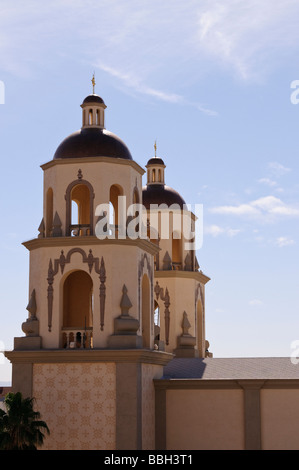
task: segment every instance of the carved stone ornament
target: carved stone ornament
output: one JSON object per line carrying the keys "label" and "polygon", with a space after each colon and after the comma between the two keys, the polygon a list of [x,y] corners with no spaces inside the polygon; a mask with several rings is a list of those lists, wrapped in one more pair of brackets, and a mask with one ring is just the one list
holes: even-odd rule
{"label": "carved stone ornament", "polygon": [[132,306],[132,304],[127,294],[128,290],[124,284],[122,291],[122,296],[120,304],[121,310],[121,315],[115,319],[114,324],[114,330],[116,335],[136,335],[139,328],[139,321],[131,316],[129,315],[129,311]]}
{"label": "carved stone ornament", "polygon": [[44,217],[41,221],[41,222],[39,226],[38,231],[39,233],[38,238],[44,238],[45,236],[45,228]]}
{"label": "carved stone ornament", "polygon": [[195,348],[196,342],[196,337],[194,337],[189,334],[189,330],[191,327],[187,314],[184,310],[183,315],[183,319],[181,324],[182,330],[182,335],[178,336],[177,341],[178,347],[174,351],[177,357],[198,357],[198,352]]}
{"label": "carved stone ornament", "polygon": [[22,330],[26,335],[27,336],[38,336],[39,334],[39,322],[36,316],[37,307],[36,304],[36,296],[35,289],[33,289],[29,302],[26,308],[28,310],[29,314],[28,318],[26,322],[22,323]]}
{"label": "carved stone ornament", "polygon": [[110,336],[108,340],[108,344],[109,348],[116,349],[138,349],[142,348],[142,337],[137,334],[140,325],[138,320],[130,315],[129,316],[129,311],[132,306],[132,304],[128,296],[128,291],[125,285],[123,284],[121,302],[120,300],[121,315],[114,319],[114,334]]}
{"label": "carved stone ornament", "polygon": [[63,249],[61,252],[60,257],[54,260],[54,267],[51,258],[49,264],[47,281],[48,281],[47,295],[48,303],[48,331],[51,331],[52,325],[53,301],[54,291],[53,284],[55,275],[57,274],[60,268],[62,275],[65,269],[65,265],[70,263],[72,254],[76,252],[82,254],[82,262],[88,264],[90,274],[94,266],[95,273],[99,274],[100,284],[99,288],[100,306],[100,325],[102,332],[104,328],[105,305],[106,293],[106,271],[103,256],[100,262],[98,257],[94,257],[90,248],[88,256],[82,248],[72,248],[65,257]]}

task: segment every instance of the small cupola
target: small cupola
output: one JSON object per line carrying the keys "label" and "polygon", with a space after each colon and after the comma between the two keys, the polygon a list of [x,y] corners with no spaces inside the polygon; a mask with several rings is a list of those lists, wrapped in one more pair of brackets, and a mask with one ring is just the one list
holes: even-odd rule
{"label": "small cupola", "polygon": [[146,166],[147,170],[147,185],[165,185],[165,181],[164,170],[166,167],[163,160],[156,155],[157,148],[156,141],[154,146],[155,152],[155,156],[148,161]]}
{"label": "small cupola", "polygon": [[81,105],[82,111],[82,128],[98,128],[103,129],[105,126],[105,110],[106,106],[103,100],[99,95],[95,94],[95,79],[93,74],[92,83],[93,89],[93,93],[86,97]]}

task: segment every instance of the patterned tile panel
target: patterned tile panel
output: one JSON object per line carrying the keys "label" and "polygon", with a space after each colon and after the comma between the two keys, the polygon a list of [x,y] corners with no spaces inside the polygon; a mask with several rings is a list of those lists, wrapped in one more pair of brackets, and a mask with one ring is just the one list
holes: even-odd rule
{"label": "patterned tile panel", "polygon": [[36,409],[41,412],[42,419],[46,421],[51,433],[45,440],[43,450],[115,450],[116,406],[116,394],[115,363],[109,363],[58,363],[56,364],[34,364],[33,375],[33,395],[36,400]]}

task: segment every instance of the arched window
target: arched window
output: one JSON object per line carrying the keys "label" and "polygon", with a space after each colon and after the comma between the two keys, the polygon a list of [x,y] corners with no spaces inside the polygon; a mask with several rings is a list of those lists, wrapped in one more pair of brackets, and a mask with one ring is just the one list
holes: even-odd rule
{"label": "arched window", "polygon": [[77,270],[70,273],[66,278],[63,285],[63,317],[62,322],[64,332],[73,335],[67,340],[74,343],[75,347],[87,347],[86,341],[90,338],[90,334],[92,330],[93,322],[93,284],[90,275],[84,271],[80,270]]}
{"label": "arched window", "polygon": [[51,187],[49,188],[48,188],[46,196],[46,235],[47,237],[51,236],[52,229],[53,223],[53,191]]}
{"label": "arched window", "polygon": [[139,193],[137,187],[135,187],[133,193],[133,204],[139,204],[140,200],[139,199]]}
{"label": "arched window", "polygon": [[89,125],[92,125],[93,123],[93,111],[91,108],[89,111]]}
{"label": "arched window", "polygon": [[197,327],[197,346],[199,353],[199,357],[205,357],[205,348],[204,329],[203,312],[201,300],[198,300],[197,305],[196,313]]}
{"label": "arched window", "polygon": [[66,236],[74,235],[78,236],[93,235],[93,204],[94,194],[92,186],[88,181],[82,180],[78,180],[69,184],[68,188],[67,188],[65,197],[66,201]]}
{"label": "arched window", "polygon": [[64,281],[63,290],[63,327],[74,327],[79,329],[83,329],[86,327],[92,327],[93,317],[92,304],[93,306],[93,285],[92,280],[89,274],[82,270],[77,270],[70,273]]}
{"label": "arched window", "polygon": [[87,186],[83,184],[77,184],[71,191],[72,210],[71,219],[71,223],[74,229],[78,231],[77,235],[82,235],[86,234],[90,227],[90,199],[89,190]]}
{"label": "arched window", "polygon": [[148,276],[144,273],[142,280],[142,328],[143,348],[151,348],[151,320],[150,297],[150,284]]}
{"label": "arched window", "polygon": [[119,208],[120,210],[119,201],[119,197],[123,195],[123,190],[121,186],[115,184],[110,187],[109,201],[112,205],[114,210],[113,222],[110,217],[110,223],[111,221],[114,226],[117,231],[118,225],[118,223],[120,219],[121,214],[119,214]]}
{"label": "arched window", "polygon": [[172,263],[173,269],[182,269],[182,245],[181,234],[177,232],[174,232],[172,236]]}
{"label": "arched window", "polygon": [[159,305],[155,299],[154,301],[154,337],[155,341],[159,341],[160,339],[160,309]]}

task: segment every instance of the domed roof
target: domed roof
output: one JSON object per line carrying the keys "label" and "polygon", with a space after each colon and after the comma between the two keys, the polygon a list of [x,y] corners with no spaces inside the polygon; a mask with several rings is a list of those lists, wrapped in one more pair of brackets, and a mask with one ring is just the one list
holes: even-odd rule
{"label": "domed roof", "polygon": [[89,157],[97,157],[101,156],[126,159],[127,160],[132,160],[131,153],[123,141],[117,136],[108,130],[99,128],[83,128],[68,136],[58,147],[54,155],[54,159],[80,158]]}
{"label": "domed roof", "polygon": [[92,102],[100,104],[105,104],[102,98],[98,95],[94,94],[89,94],[84,100],[82,104],[88,103],[92,103]]}
{"label": "domed roof", "polygon": [[182,210],[186,203],[179,193],[170,187],[163,184],[149,184],[144,186],[142,190],[142,202],[146,209],[150,209],[150,204],[155,204],[159,205],[164,203],[169,206],[173,204],[178,204]]}
{"label": "domed roof", "polygon": [[147,165],[157,164],[158,165],[164,165],[164,161],[161,158],[157,157],[153,157],[148,160]]}

